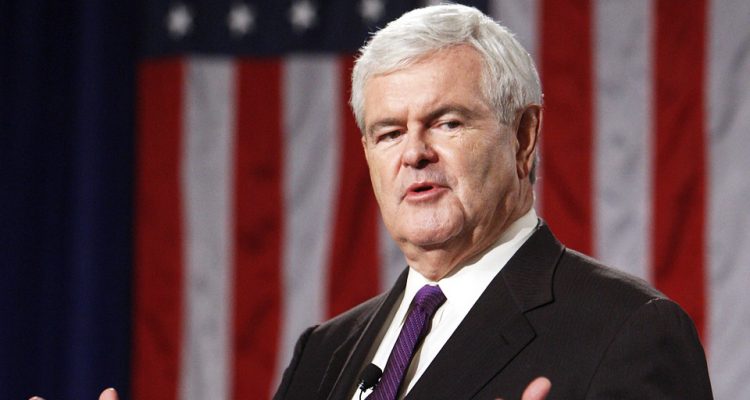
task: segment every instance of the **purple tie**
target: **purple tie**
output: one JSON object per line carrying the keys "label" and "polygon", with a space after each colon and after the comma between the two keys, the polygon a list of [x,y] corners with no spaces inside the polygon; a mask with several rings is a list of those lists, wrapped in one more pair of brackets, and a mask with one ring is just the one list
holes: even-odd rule
{"label": "purple tie", "polygon": [[445,302],[446,298],[438,286],[424,285],[417,293],[411,304],[411,309],[397,339],[387,362],[382,378],[372,394],[366,400],[395,400],[407,369],[418,345],[427,332],[430,321],[436,310]]}

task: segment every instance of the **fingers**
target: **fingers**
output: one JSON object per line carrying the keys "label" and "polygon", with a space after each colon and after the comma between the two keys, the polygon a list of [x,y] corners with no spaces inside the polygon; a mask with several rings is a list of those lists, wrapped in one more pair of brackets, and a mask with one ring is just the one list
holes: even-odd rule
{"label": "fingers", "polygon": [[521,400],[544,400],[549,393],[551,388],[551,384],[550,380],[544,377],[538,377],[529,384],[523,394]]}
{"label": "fingers", "polygon": [[[116,390],[113,388],[108,388],[103,391],[100,395],[98,400],[118,400],[118,396]],[[46,400],[41,397],[37,396],[33,396],[28,400]]]}
{"label": "fingers", "polygon": [[99,400],[118,400],[118,396],[116,390],[113,388],[109,388],[105,390],[104,390],[99,397]]}

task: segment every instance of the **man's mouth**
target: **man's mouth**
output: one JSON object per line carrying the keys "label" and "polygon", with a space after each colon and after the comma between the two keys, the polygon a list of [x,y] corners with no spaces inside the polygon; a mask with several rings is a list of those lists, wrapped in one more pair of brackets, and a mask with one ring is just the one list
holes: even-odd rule
{"label": "man's mouth", "polygon": [[419,182],[413,184],[408,187],[405,193],[404,198],[409,201],[415,201],[419,202],[431,200],[439,195],[448,188],[433,182]]}
{"label": "man's mouth", "polygon": [[427,185],[420,185],[410,189],[410,191],[420,193],[418,192],[422,192],[430,190],[434,188],[434,186],[430,184],[425,184]]}

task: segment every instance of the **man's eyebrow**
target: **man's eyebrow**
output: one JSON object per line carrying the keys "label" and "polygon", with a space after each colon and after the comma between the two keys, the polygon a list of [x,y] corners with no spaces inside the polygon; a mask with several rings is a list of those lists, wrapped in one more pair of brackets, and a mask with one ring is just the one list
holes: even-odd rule
{"label": "man's eyebrow", "polygon": [[401,122],[395,118],[385,118],[375,122],[366,128],[368,136],[372,136],[376,130],[380,129],[384,127],[397,125]]}
{"label": "man's eyebrow", "polygon": [[427,114],[424,119],[425,122],[429,122],[434,120],[446,114],[454,113],[458,114],[462,117],[470,119],[476,115],[476,112],[464,106],[455,104],[449,104],[440,107],[433,111]]}
{"label": "man's eyebrow", "polygon": [[[478,113],[464,106],[456,104],[447,104],[436,109],[428,113],[423,119],[423,121],[428,122],[432,121],[446,114],[455,113],[464,118],[471,119]],[[393,126],[403,123],[402,121],[396,118],[384,118],[375,122],[368,127],[366,129],[368,136],[372,136],[375,131],[384,127]]]}

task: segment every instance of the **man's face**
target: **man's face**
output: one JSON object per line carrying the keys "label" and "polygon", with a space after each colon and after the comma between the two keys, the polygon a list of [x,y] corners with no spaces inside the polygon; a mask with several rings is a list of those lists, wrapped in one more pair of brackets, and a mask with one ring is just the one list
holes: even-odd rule
{"label": "man's face", "polygon": [[365,109],[365,131],[362,141],[374,189],[386,226],[393,237],[402,247],[415,246],[422,249],[457,248],[475,247],[485,238],[496,238],[517,215],[520,199],[521,179],[517,170],[518,141],[513,128],[500,123],[481,91],[482,62],[478,52],[467,46],[457,46],[440,51],[403,70],[371,77],[364,87]]}

